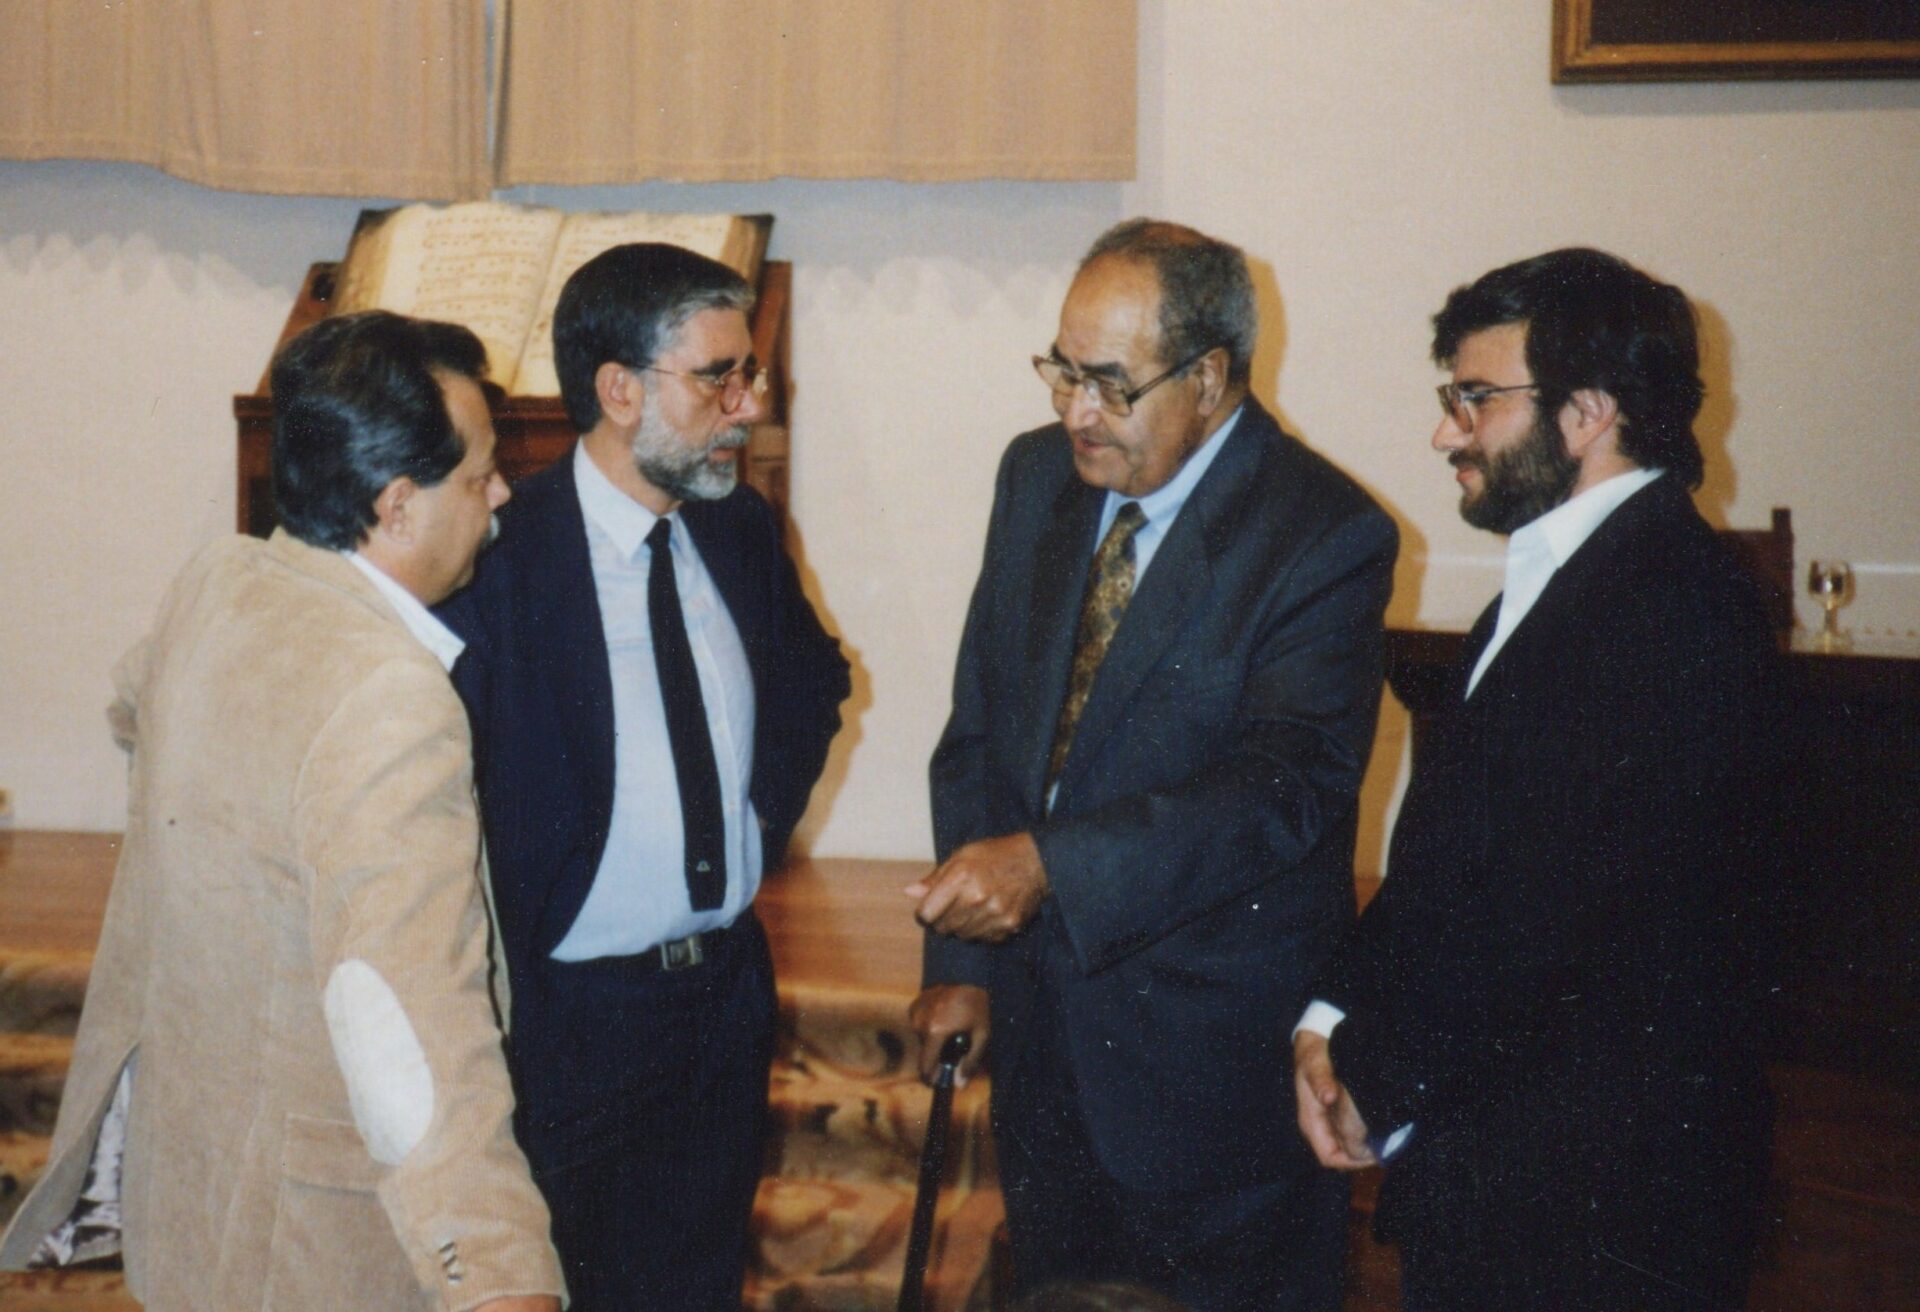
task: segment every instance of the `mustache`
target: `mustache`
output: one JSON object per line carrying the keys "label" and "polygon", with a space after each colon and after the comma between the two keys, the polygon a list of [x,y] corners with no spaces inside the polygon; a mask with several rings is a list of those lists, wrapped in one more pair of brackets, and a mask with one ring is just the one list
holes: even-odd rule
{"label": "mustache", "polygon": [[748,427],[742,425],[737,425],[714,436],[706,446],[706,453],[710,454],[719,451],[743,449],[747,444],[749,437]]}

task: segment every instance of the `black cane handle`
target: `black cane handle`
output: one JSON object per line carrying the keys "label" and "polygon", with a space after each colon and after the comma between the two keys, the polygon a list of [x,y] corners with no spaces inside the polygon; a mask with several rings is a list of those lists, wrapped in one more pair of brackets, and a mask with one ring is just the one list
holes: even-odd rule
{"label": "black cane handle", "polygon": [[971,1031],[962,1030],[949,1035],[943,1043],[939,1056],[939,1064],[934,1083],[935,1089],[951,1088],[956,1080],[958,1067],[971,1049]]}

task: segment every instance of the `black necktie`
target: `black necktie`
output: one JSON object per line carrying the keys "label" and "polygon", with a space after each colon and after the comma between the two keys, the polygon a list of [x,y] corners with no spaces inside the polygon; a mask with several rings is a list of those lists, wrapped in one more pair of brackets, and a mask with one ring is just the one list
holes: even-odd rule
{"label": "black necktie", "polygon": [[656,669],[676,772],[683,820],[685,873],[692,908],[697,911],[721,907],[726,887],[725,830],[720,783],[707,715],[683,616],[672,559],[670,520],[661,518],[645,539],[651,551],[648,587],[648,607]]}

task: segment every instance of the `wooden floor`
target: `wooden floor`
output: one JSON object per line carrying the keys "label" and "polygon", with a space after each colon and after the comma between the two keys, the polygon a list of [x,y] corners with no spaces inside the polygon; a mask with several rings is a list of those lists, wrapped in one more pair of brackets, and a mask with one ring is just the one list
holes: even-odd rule
{"label": "wooden floor", "polygon": [[[1752,1312],[1785,1312],[1805,1308],[1850,1310],[1920,1308],[1920,1090],[1888,1080],[1799,1066],[1779,1066],[1772,1073],[1780,1107],[1776,1147],[1775,1223],[1749,1306]],[[825,859],[798,864],[769,878],[758,901],[780,973],[788,980],[818,980],[908,999],[918,984],[920,934],[901,888],[926,870],[924,863]],[[115,835],[0,830],[0,949],[89,952],[96,940],[119,844]],[[1394,1254],[1372,1244],[1358,1225],[1350,1255],[1348,1312],[1398,1312]],[[1358,1210],[1368,1210],[1374,1182],[1361,1181]]]}

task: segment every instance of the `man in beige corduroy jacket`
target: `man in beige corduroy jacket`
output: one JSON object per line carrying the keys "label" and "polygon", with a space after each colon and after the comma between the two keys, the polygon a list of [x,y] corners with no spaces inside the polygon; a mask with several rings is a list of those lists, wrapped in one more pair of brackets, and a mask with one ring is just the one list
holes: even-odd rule
{"label": "man in beige corduroy jacket", "polygon": [[326,320],[291,343],[274,364],[276,501],[284,526],[270,541],[227,539],[202,550],[174,583],[151,634],[120,666],[113,727],[132,755],[127,827],[47,1170],[0,1243],[0,1266],[56,1265],[122,1250],[130,1288],[150,1309],[421,1309],[552,1312],[564,1293],[545,1208],[510,1132],[512,1101],[489,982],[488,926],[465,714],[446,677],[461,644],[425,610],[465,583],[507,490],[495,468],[480,343],[464,329],[375,313]]}

